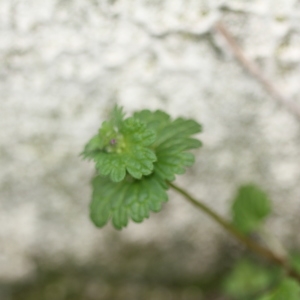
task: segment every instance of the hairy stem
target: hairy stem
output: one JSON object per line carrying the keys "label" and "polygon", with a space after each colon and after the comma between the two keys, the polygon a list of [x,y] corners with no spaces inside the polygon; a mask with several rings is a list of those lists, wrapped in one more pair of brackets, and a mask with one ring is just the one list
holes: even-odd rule
{"label": "hairy stem", "polygon": [[208,215],[239,241],[246,246],[246,247],[262,257],[263,257],[274,263],[281,266],[286,272],[289,276],[295,279],[300,283],[300,275],[291,267],[286,259],[274,253],[269,249],[262,246],[252,239],[248,237],[243,234],[238,230],[228,221],[219,215],[203,203],[197,200],[186,191],[174,184],[169,182],[168,184],[175,190],[185,197],[188,201],[204,212]]}

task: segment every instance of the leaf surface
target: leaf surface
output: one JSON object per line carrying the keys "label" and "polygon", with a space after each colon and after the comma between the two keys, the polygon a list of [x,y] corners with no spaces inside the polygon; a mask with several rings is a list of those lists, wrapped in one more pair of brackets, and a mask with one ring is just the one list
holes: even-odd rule
{"label": "leaf surface", "polygon": [[262,223],[266,217],[270,214],[271,210],[271,204],[267,194],[258,187],[252,184],[248,184],[240,187],[234,200],[232,206],[233,223],[239,230],[246,234],[248,234],[256,230]]}
{"label": "leaf surface", "polygon": [[231,272],[227,275],[223,284],[223,289],[226,294],[227,295],[236,299],[242,299],[246,298],[253,299],[253,296],[266,289],[271,285],[274,279],[274,275],[272,271],[267,269],[248,260],[241,260],[236,264]]}
{"label": "leaf surface", "polygon": [[98,134],[91,139],[84,149],[83,156],[86,158],[95,160],[96,168],[101,175],[109,176],[112,181],[117,182],[124,180],[127,171],[133,178],[139,179],[144,175],[148,175],[152,173],[154,167],[153,163],[157,160],[155,153],[149,146],[155,141],[155,132],[152,130],[147,128],[146,124],[134,118],[128,118],[121,122],[121,112],[117,111],[115,113],[117,116],[110,121],[103,122]]}
{"label": "leaf surface", "polygon": [[113,224],[116,229],[120,229],[127,226],[129,219],[131,219],[135,222],[142,222],[144,219],[149,217],[150,211],[156,212],[161,211],[162,203],[167,201],[168,197],[166,192],[167,186],[160,181],[162,180],[155,175],[142,178],[144,180],[134,180],[130,179],[119,182],[112,182],[108,177],[96,176],[92,181],[93,189],[92,201],[90,207],[90,215],[92,220],[96,226],[103,227],[111,218]]}
{"label": "leaf surface", "polygon": [[300,286],[294,279],[286,278],[280,284],[275,290],[270,293],[259,298],[258,300],[299,300],[300,298]]}
{"label": "leaf surface", "polygon": [[201,141],[191,137],[191,135],[201,132],[201,125],[193,120],[188,120],[181,118],[172,121],[170,116],[161,111],[151,112],[147,110],[142,111],[134,114],[134,117],[144,121],[149,125],[147,126],[156,132],[156,138],[153,146],[158,160],[154,164],[154,171],[162,178],[169,181],[173,181],[175,178],[175,174],[183,174],[187,167],[191,166],[195,160],[194,155],[186,151],[197,148],[201,146]]}

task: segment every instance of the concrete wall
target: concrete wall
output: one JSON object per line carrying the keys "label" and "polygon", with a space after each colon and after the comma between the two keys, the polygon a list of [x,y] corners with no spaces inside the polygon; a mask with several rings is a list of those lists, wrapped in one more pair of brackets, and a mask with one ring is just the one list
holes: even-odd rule
{"label": "concrete wall", "polygon": [[223,245],[232,241],[220,228],[174,193],[170,193],[170,201],[159,214],[154,214],[142,224],[131,224],[119,234],[110,225],[101,230],[95,229],[87,217],[91,191],[89,184],[93,171],[92,163],[80,160],[79,154],[87,140],[94,134],[115,103],[122,105],[128,113],[144,108],[165,110],[173,116],[183,116],[196,119],[204,125],[204,133],[200,136],[205,146],[197,154],[197,164],[178,180],[178,184],[186,187],[220,213],[230,216],[228,203],[239,183],[250,182],[258,183],[269,192],[274,203],[274,217],[268,220],[268,230],[280,238],[289,247],[299,246],[300,152],[300,139],[299,122],[283,107],[275,103],[256,81],[244,71],[234,58],[224,39],[212,29],[214,22],[221,18],[243,49],[246,55],[258,63],[264,72],[285,96],[300,103],[300,2],[295,0],[220,1],[176,0],[155,1],[111,0],[1,0],[0,5],[0,167],[0,280],[16,280],[35,272],[35,259],[45,259],[55,265],[70,257],[80,265],[100,258],[105,265],[117,267],[121,260],[119,256],[122,247],[136,247],[141,250],[154,245],[163,251],[169,262],[185,272],[204,273],[212,267]]}

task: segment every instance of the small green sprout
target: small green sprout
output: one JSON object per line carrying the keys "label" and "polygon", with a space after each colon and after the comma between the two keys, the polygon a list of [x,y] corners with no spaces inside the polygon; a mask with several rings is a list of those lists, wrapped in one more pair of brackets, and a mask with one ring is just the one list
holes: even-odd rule
{"label": "small green sprout", "polygon": [[187,151],[201,146],[201,142],[190,136],[201,131],[201,127],[196,121],[179,118],[172,121],[169,115],[161,111],[152,112],[146,109],[136,113],[131,117],[125,119],[122,108],[115,107],[109,120],[104,122],[96,135],[87,143],[82,154],[84,158],[94,160],[97,173],[93,181],[93,192],[90,210],[91,218],[96,226],[103,227],[111,218],[115,228],[120,229],[127,225],[129,219],[138,222],[142,222],[144,218],[148,218],[150,211],[159,212],[162,204],[168,200],[167,192],[168,186],[167,182],[175,180],[175,174],[183,174],[187,168],[194,163],[194,155]]}

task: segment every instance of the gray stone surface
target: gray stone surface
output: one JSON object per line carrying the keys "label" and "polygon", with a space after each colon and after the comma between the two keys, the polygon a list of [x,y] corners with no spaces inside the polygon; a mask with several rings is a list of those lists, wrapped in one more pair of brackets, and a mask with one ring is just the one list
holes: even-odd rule
{"label": "gray stone surface", "polygon": [[[91,192],[89,182],[93,172],[93,164],[81,161],[78,155],[87,140],[92,136],[115,103],[123,105],[128,113],[144,108],[166,110],[173,116],[183,116],[196,119],[204,125],[204,133],[200,136],[205,146],[197,154],[197,164],[177,181],[221,213],[229,216],[228,202],[238,184],[251,181],[258,183],[271,194],[275,209],[274,217],[268,220],[268,230],[280,238],[287,246],[299,246],[300,152],[300,139],[299,122],[281,106],[277,105],[237,63],[223,39],[211,29],[215,21],[222,18],[250,58],[257,62],[272,81],[290,100],[300,100],[300,2],[295,0],[259,1],[229,1],[167,0],[163,1],[97,0],[23,0],[1,0],[0,5],[0,265],[0,280],[16,280],[35,272],[34,258],[39,257],[58,264],[70,257],[80,265],[99,257],[108,265],[119,259],[117,250],[125,245],[136,246],[154,244],[164,249],[169,261],[177,264],[187,272],[204,273],[212,267],[224,240],[231,241],[218,226],[170,191],[170,201],[160,214],[154,214],[141,225],[132,223],[120,233],[115,233],[110,225],[101,230],[94,228],[88,218],[88,206]],[[176,252],[176,244],[191,244],[190,251]]]}

